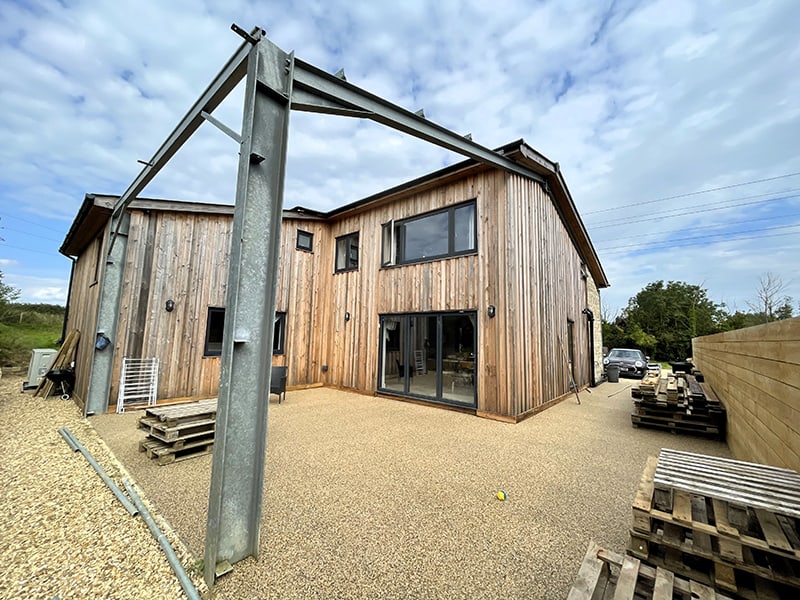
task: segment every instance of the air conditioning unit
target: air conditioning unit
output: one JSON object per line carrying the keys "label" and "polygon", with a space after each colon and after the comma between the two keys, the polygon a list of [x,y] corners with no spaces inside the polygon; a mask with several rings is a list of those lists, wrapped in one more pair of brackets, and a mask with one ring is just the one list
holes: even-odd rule
{"label": "air conditioning unit", "polygon": [[31,358],[28,372],[27,379],[23,384],[23,390],[37,388],[41,381],[48,371],[54,361],[58,351],[54,349],[33,349],[31,353]]}

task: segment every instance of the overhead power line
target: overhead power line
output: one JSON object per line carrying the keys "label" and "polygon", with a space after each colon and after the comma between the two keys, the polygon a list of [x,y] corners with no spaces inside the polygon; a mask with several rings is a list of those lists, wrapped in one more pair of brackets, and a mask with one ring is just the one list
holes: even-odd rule
{"label": "overhead power line", "polygon": [[0,244],[0,248],[11,248],[24,251],[42,254],[50,256],[60,256],[57,251],[52,251],[48,252],[37,249],[33,249],[21,247],[5,243]]}
{"label": "overhead power line", "polygon": [[8,218],[13,219],[37,226],[41,228],[50,230],[60,234],[64,234],[64,229],[58,229],[44,225],[39,222],[22,218],[8,213],[0,213],[3,218]]}
{"label": "overhead power line", "polygon": [[[728,233],[713,234],[683,238],[675,238],[658,242],[644,243],[640,243],[604,248],[599,251],[609,251],[636,248],[647,248],[655,246],[664,247],[659,249],[664,249],[675,245],[675,242],[687,241],[704,240],[722,237],[727,237],[726,241],[730,241],[742,239],[754,239],[747,237],[741,237],[739,234],[757,233],[781,229],[800,228],[800,223],[797,224],[777,226],[743,231],[735,233],[726,232]],[[795,232],[777,235],[795,235]],[[766,238],[772,236],[762,236]]]}
{"label": "overhead power line", "polygon": [[583,213],[587,215],[613,211],[632,207],[639,206],[676,199],[694,196],[719,191],[768,182],[800,175],[800,172],[794,172],[772,177],[733,184],[670,196],[608,208]]}
{"label": "overhead power line", "polygon": [[[587,225],[591,229],[599,229],[634,223],[678,217],[687,214],[695,214],[728,209],[738,207],[785,200],[800,197],[800,194],[790,194],[790,192],[799,192],[800,187],[780,192],[773,192],[735,198],[717,202],[707,203],[701,208],[693,210],[688,210],[684,207],[673,208],[649,213],[645,216],[624,217],[602,221],[592,225]],[[752,202],[737,202],[741,200],[748,200],[754,198],[761,198],[765,196],[776,196]]]}
{"label": "overhead power line", "polygon": [[[793,217],[800,217],[800,212],[776,215],[764,217],[741,220],[729,221],[720,221],[692,227],[681,227],[674,230],[676,232],[681,233],[689,231],[704,229],[705,230],[711,230],[732,225],[747,224],[762,221],[769,221],[779,219],[785,219]],[[643,237],[664,236],[664,230],[647,233],[636,232],[636,238]],[[603,244],[602,240],[596,244]]]}

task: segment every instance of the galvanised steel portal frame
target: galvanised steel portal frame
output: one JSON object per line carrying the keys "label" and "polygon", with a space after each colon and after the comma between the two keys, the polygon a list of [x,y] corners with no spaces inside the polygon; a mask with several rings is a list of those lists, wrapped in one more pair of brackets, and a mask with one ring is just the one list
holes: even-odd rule
{"label": "galvanised steel portal frame", "polygon": [[[209,503],[204,566],[204,577],[209,585],[233,563],[249,556],[258,557],[267,428],[268,397],[287,142],[291,109],[370,119],[466,156],[544,184],[544,179],[537,173],[467,138],[429,121],[420,113],[408,111],[347,82],[342,72],[333,76],[279,49],[259,27],[248,33],[233,25],[233,29],[246,39],[116,204],[108,259],[115,258],[114,247],[126,207],[204,121],[221,126],[210,114],[245,76],[246,80],[242,135],[220,127],[241,144],[228,285],[216,430]],[[105,366],[95,364],[98,392],[90,396],[88,411],[105,411],[110,383],[110,352],[103,355]],[[122,277],[116,276],[104,285],[101,301],[111,315],[118,312]]]}

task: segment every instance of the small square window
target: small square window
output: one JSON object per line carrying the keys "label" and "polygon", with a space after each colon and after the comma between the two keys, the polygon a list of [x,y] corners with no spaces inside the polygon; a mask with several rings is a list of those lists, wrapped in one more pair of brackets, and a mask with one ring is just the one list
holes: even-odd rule
{"label": "small square window", "polygon": [[309,252],[313,252],[313,235],[312,233],[300,230],[297,230],[297,234],[296,249],[305,251]]}
{"label": "small square window", "polygon": [[[221,356],[222,352],[225,312],[225,308],[217,307],[208,307],[206,338],[204,349],[204,356]],[[284,354],[285,350],[285,336],[286,316],[285,312],[275,312],[273,344],[272,354]]]}

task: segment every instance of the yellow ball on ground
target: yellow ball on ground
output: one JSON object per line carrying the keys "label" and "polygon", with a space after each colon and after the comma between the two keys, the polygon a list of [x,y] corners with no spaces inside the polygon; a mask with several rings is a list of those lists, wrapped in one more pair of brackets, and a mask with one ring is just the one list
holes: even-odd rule
{"label": "yellow ball on ground", "polygon": [[497,492],[497,497],[500,501],[504,501],[507,499],[507,495],[505,491],[501,490]]}

